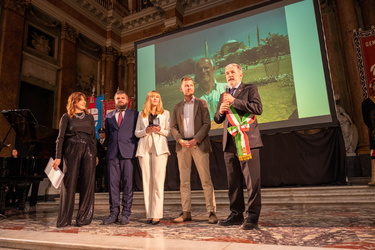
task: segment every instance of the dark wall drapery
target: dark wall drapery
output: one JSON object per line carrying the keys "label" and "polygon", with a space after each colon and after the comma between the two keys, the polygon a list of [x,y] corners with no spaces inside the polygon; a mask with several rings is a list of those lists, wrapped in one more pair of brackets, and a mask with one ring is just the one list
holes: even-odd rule
{"label": "dark wall drapery", "polygon": [[[345,150],[344,141],[339,127],[332,127],[318,133],[310,135],[301,134],[296,132],[285,133],[281,133],[270,135],[262,135],[264,146],[260,151],[261,161],[261,179],[262,187],[297,186],[320,185],[340,185],[345,184]],[[211,176],[215,189],[227,189],[227,178],[223,155],[221,142],[211,140],[213,151],[210,155],[210,160]],[[171,154],[168,159],[165,186],[165,190],[179,190],[179,175],[177,159],[175,151],[175,141],[170,141],[169,146]],[[194,164],[191,175],[191,187],[193,190],[202,189],[200,179]],[[141,171],[138,165],[135,171],[135,190],[142,190]]]}
{"label": "dark wall drapery", "polygon": [[344,142],[340,128],[336,127],[332,128],[328,128],[321,132],[310,135],[306,135],[295,132],[285,134],[265,135],[262,136],[264,147],[261,151],[261,168],[262,172],[261,179],[263,187],[271,187],[295,185],[302,185],[300,186],[331,184],[340,185],[345,184],[345,173],[346,155]]}

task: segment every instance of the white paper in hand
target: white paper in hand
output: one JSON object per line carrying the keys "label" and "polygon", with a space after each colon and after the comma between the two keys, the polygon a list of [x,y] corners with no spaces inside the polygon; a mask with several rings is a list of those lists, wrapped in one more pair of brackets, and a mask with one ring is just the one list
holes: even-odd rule
{"label": "white paper in hand", "polygon": [[50,158],[48,163],[45,169],[46,170],[44,170],[52,184],[56,189],[59,188],[59,187],[64,176],[64,174],[60,169],[56,170],[54,170],[53,165],[54,160],[51,158]]}

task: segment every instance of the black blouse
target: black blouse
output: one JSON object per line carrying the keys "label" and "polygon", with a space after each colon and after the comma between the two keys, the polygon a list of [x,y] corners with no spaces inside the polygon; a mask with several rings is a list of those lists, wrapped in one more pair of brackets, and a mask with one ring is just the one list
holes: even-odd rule
{"label": "black blouse", "polygon": [[[62,155],[62,150],[64,143],[65,139],[74,136],[78,137],[93,143],[95,147],[96,145],[95,122],[93,116],[87,113],[83,119],[78,118],[74,116],[71,119],[67,113],[64,113],[60,120],[58,137],[56,141],[56,159],[61,159]],[[76,114],[79,115],[81,114]]]}
{"label": "black blouse", "polygon": [[150,112],[149,117],[149,125],[153,125],[154,118],[155,120],[157,116],[158,115],[152,115]]}

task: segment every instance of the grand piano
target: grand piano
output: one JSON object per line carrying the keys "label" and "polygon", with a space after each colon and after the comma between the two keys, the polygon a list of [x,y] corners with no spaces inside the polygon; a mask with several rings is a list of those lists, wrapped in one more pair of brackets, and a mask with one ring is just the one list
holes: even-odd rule
{"label": "grand piano", "polygon": [[[9,123],[11,127],[16,133],[28,150],[25,158],[20,158],[0,157],[0,214],[5,215],[5,188],[7,185],[14,184],[22,185],[29,188],[24,189],[23,195],[20,207],[25,207],[25,205],[30,185],[33,184],[32,195],[36,201],[39,183],[46,177],[44,169],[50,157],[54,157],[55,147],[55,142],[59,131],[56,129],[49,128],[39,124],[32,113],[29,109],[16,109],[12,110],[3,110],[2,113]],[[2,145],[6,145],[3,141]]]}

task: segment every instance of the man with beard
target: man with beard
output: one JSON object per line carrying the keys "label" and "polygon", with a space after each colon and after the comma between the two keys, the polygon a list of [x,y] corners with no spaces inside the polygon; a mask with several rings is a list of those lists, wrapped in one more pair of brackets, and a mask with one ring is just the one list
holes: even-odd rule
{"label": "man with beard", "polygon": [[209,114],[206,101],[198,98],[194,97],[194,81],[189,77],[182,77],[180,88],[184,95],[184,100],[176,104],[174,108],[171,126],[171,132],[176,142],[176,150],[180,175],[180,189],[182,205],[182,214],[172,222],[179,223],[192,220],[191,215],[191,185],[190,181],[192,160],[193,159],[195,164],[201,181],[206,203],[206,209],[209,214],[208,222],[211,224],[217,223],[216,208],[216,203],[214,193],[214,189],[211,178],[209,164],[209,153],[212,149],[208,134],[211,126],[209,118]]}
{"label": "man with beard", "polygon": [[107,114],[105,122],[105,131],[108,142],[107,158],[108,162],[109,193],[110,201],[110,216],[103,221],[104,225],[113,223],[117,221],[120,211],[120,192],[123,191],[122,200],[122,214],[120,224],[124,225],[129,223],[133,198],[133,170],[136,165],[136,160],[135,156],[138,140],[134,133],[138,116],[138,111],[127,108],[128,102],[128,97],[124,91],[118,90],[114,97],[116,110]]}
{"label": "man with beard", "polygon": [[199,98],[207,101],[210,115],[210,120],[214,120],[214,115],[216,111],[218,102],[219,102],[220,96],[225,91],[225,87],[226,83],[219,83],[215,81],[214,74],[215,68],[213,63],[210,58],[201,58],[196,62],[195,69],[195,81],[199,86],[196,91],[195,95]]}

